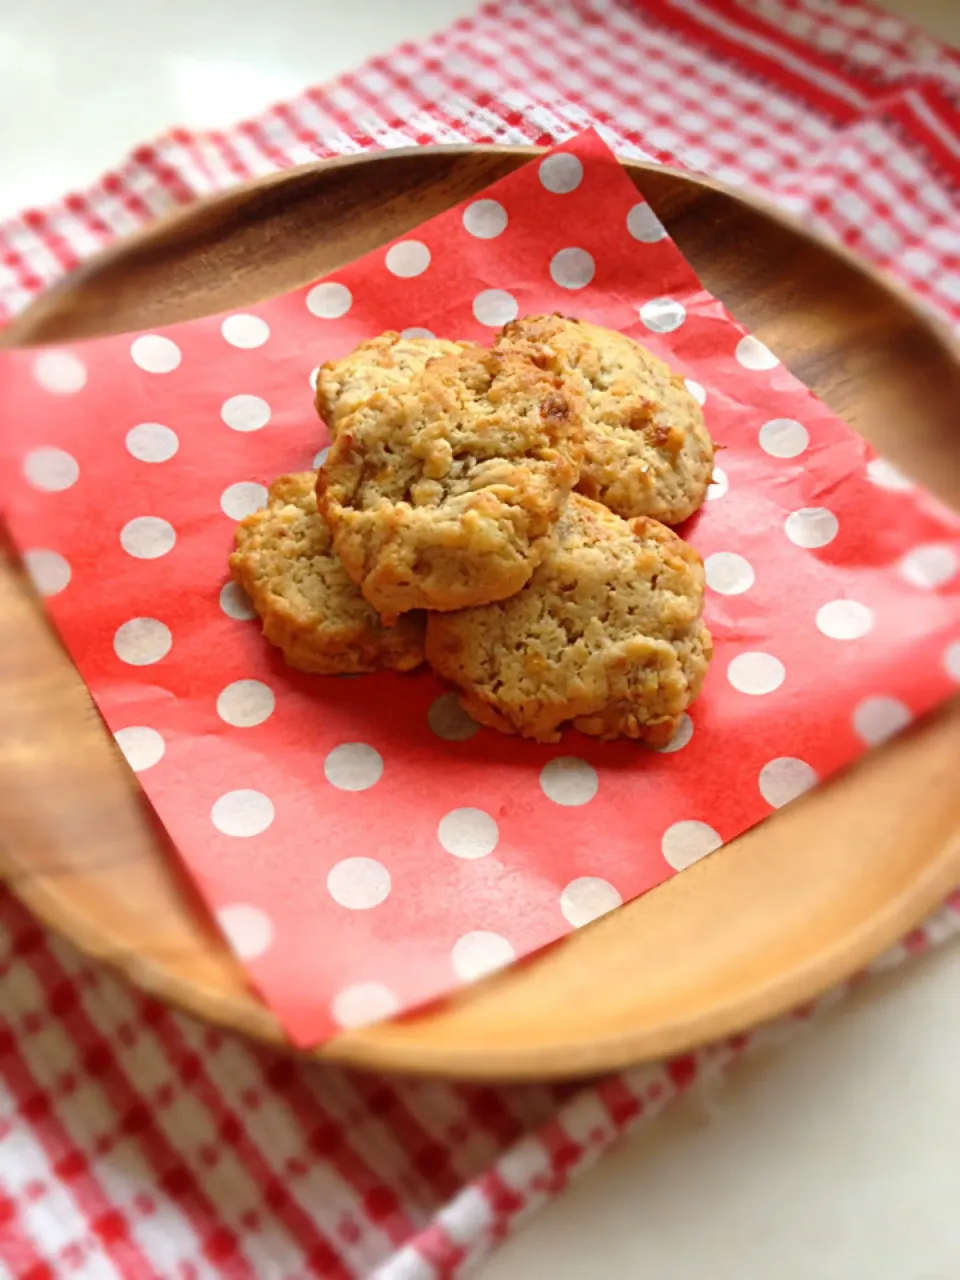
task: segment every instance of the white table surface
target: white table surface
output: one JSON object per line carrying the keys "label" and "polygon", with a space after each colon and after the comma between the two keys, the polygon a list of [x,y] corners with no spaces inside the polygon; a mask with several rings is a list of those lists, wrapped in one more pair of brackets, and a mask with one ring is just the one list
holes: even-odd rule
{"label": "white table surface", "polygon": [[[484,1280],[648,1277],[652,1280],[958,1280],[960,1267],[960,950],[954,946],[872,985],[790,1044],[743,1065],[709,1097],[690,1097],[628,1141],[506,1244],[483,1271]],[[473,8],[472,0],[159,0],[102,0],[85,6],[73,0],[0,0],[0,217],[83,185],[117,160],[127,148],[174,124],[198,127],[225,125],[406,39],[420,37]],[[960,0],[885,0],[885,6],[960,44]]]}

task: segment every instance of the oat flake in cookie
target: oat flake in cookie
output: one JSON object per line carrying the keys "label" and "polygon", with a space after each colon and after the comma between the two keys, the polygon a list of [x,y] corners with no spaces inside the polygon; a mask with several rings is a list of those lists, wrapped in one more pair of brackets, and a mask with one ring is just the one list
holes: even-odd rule
{"label": "oat flake in cookie", "polygon": [[502,599],[523,588],[544,553],[547,539],[578,476],[582,434],[582,401],[575,387],[517,352],[488,352],[478,349],[436,359],[409,381],[379,391],[343,420],[318,482],[318,501],[333,530],[335,548],[353,581],[388,623],[409,609],[452,610]]}
{"label": "oat flake in cookie", "polygon": [[343,418],[356,409],[375,392],[405,381],[422,370],[429,360],[471,349],[474,345],[435,338],[405,338],[396,332],[390,331],[361,344],[345,357],[325,364],[318,369],[315,402],[317,411],[334,435]]}
{"label": "oat flake in cookie", "polygon": [[556,315],[523,318],[506,325],[495,347],[522,351],[552,367],[556,366],[581,379],[585,398],[584,451],[578,490],[626,518],[649,516],[671,525],[682,523],[701,506],[711,479],[714,449],[698,402],[688,393],[681,376],[643,347],[619,332]]}
{"label": "oat flake in cookie", "polygon": [[261,618],[265,638],[280,648],[288,664],[303,671],[327,674],[367,673],[382,668],[409,670],[423,662],[423,614],[410,614],[400,619],[396,628],[386,628],[349,578],[333,551],[328,527],[316,508],[314,471],[280,477],[270,486],[267,506],[242,520],[236,531],[237,550],[229,557],[232,578],[246,591]]}
{"label": "oat flake in cookie", "polygon": [[546,742],[556,741],[566,725],[600,738],[630,737],[658,747],[668,743],[683,713],[699,693],[712,653],[711,637],[701,621],[705,578],[699,555],[673,531],[646,517],[627,522],[593,501],[574,494],[562,516],[550,550],[524,590],[508,600],[447,615],[430,614],[427,625],[426,657],[435,670],[460,688],[463,708],[482,725]]}

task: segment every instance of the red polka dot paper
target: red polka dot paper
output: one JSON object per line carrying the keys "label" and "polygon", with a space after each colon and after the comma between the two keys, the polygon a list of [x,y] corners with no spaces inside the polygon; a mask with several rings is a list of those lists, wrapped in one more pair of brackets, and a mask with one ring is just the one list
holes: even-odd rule
{"label": "red polka dot paper", "polygon": [[[803,387],[706,292],[600,138],[588,131],[481,194],[317,284],[238,313],[95,342],[2,355],[1,451],[8,522],[34,582],[117,741],[233,948],[293,1039],[303,1045],[425,1003],[539,948],[684,870],[948,697],[960,685],[960,518],[877,456]],[[271,478],[321,459],[329,436],[311,408],[315,367],[387,328],[486,341],[511,317],[556,309],[626,331],[681,370],[723,449],[704,510],[684,529],[707,565],[707,610],[717,649],[704,692],[669,748],[655,753],[628,743],[602,744],[570,731],[553,747],[517,741],[477,727],[431,672],[336,678],[297,674],[261,638],[249,604],[226,575],[235,521],[262,504]]]}

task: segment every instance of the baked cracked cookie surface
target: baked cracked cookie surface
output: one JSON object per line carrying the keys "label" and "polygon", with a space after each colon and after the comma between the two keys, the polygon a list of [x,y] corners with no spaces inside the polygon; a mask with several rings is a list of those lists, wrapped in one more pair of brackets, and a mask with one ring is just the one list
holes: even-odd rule
{"label": "baked cracked cookie surface", "polygon": [[388,331],[377,337],[361,344],[345,357],[322,365],[318,371],[315,402],[317,411],[334,435],[341,420],[376,392],[405,381],[422,370],[429,360],[469,349],[473,345],[435,338],[406,338],[394,331]]}
{"label": "baked cracked cookie surface", "polygon": [[699,405],[687,389],[681,376],[639,344],[623,334],[582,321],[555,315],[522,318],[505,326],[494,349],[518,350],[547,365],[579,377],[585,399],[584,448],[578,491],[625,517],[648,516],[671,525],[682,523],[702,505],[712,475],[713,445]]}
{"label": "baked cracked cookie surface", "polygon": [[381,390],[343,419],[318,482],[318,501],[332,528],[335,547],[350,577],[387,622],[416,607],[447,612],[512,596],[527,582],[543,554],[550,533],[578,476],[582,436],[582,400],[568,381],[513,351],[488,352],[476,347],[433,360],[408,381]]}
{"label": "baked cracked cookie surface", "polygon": [[288,664],[303,671],[327,674],[354,674],[385,668],[408,671],[423,662],[424,615],[408,614],[393,628],[384,627],[376,611],[366,602],[334,553],[329,528],[317,509],[315,493],[316,472],[282,476],[269,487],[267,506],[243,519],[236,529],[236,548],[229,560],[232,577],[246,592],[261,619],[264,637],[281,650]]}
{"label": "baked cracked cookie surface", "polygon": [[450,614],[428,615],[426,653],[432,667],[459,688],[464,709],[484,726],[546,742],[555,741],[567,725],[602,739],[625,737],[660,746],[669,743],[684,712],[699,693],[712,653],[711,637],[701,621],[705,580],[700,558],[686,542],[659,522],[643,517],[627,522],[599,503],[576,494],[567,503],[548,552],[525,588],[510,599]]}

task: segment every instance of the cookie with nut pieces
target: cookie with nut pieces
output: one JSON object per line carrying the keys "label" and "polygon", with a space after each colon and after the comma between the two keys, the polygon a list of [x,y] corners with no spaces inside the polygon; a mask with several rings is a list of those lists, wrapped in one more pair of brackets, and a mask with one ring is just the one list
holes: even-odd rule
{"label": "cookie with nut pieces", "polygon": [[548,552],[524,589],[510,599],[454,613],[428,615],[426,649],[428,663],[459,688],[463,709],[483,725],[543,742],[557,741],[564,726],[604,739],[627,737],[658,747],[669,743],[687,707],[698,696],[712,653],[712,641],[701,619],[705,578],[699,555],[671,529],[647,517],[627,522],[604,506],[576,494],[568,502]]}
{"label": "cookie with nut pieces", "polygon": [[288,665],[304,671],[325,674],[357,674],[388,668],[403,671],[417,667],[423,660],[424,615],[406,614],[394,628],[387,628],[353,583],[333,551],[331,534],[315,503],[316,472],[306,472],[279,477],[269,488],[267,506],[243,519],[236,528],[236,548],[229,560],[232,577],[244,589],[260,617],[265,638],[281,650]]}
{"label": "cookie with nut pieces", "polygon": [[577,319],[555,315],[527,317],[505,325],[495,348],[520,352],[578,380],[584,399],[584,447],[578,491],[627,518],[650,516],[672,526],[684,522],[702,505],[712,476],[714,449],[700,406],[679,374],[627,335]]}
{"label": "cookie with nut pieces", "polygon": [[318,481],[318,504],[330,523],[336,550],[351,578],[388,623],[410,609],[455,610],[503,599],[523,588],[545,552],[548,538],[578,477],[582,440],[582,396],[567,379],[518,352],[475,348],[430,361],[418,375],[375,393],[342,421]]}
{"label": "cookie with nut pieces", "polygon": [[389,331],[362,343],[346,356],[326,363],[317,370],[315,406],[319,415],[334,434],[343,418],[354,411],[374,393],[405,381],[420,372],[430,360],[469,349],[474,345],[429,337],[405,337],[396,331]]}

